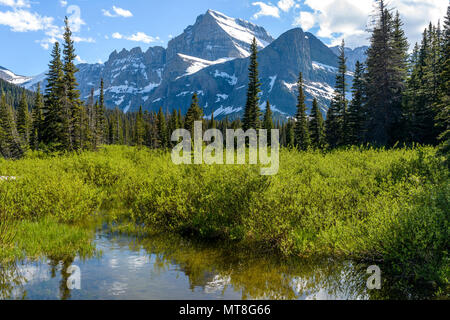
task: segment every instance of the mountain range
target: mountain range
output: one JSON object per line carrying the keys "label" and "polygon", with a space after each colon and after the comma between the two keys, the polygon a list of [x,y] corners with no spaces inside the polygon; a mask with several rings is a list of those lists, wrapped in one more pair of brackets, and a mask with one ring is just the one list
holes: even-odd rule
{"label": "mountain range", "polygon": [[[229,115],[231,119],[242,115],[245,104],[251,40],[255,37],[260,51],[258,57],[261,85],[261,109],[265,109],[265,102],[269,100],[275,113],[282,116],[293,116],[296,110],[297,82],[299,72],[303,72],[308,109],[310,108],[313,98],[317,98],[322,111],[326,112],[334,91],[335,77],[338,65],[338,47],[330,48],[312,34],[299,28],[295,28],[286,32],[276,39],[272,38],[264,28],[243,20],[232,18],[213,10],[209,10],[204,14],[199,16],[193,25],[187,27],[182,34],[172,39],[165,48],[159,46],[151,47],[145,52],[139,47],[129,50],[115,51],[110,54],[108,61],[103,64],[79,64],[77,78],[82,98],[87,100],[92,90],[98,97],[100,80],[104,78],[105,88],[105,102],[108,108],[118,107],[125,112],[137,111],[141,105],[144,110],[158,111],[161,106],[165,112],[180,108],[184,114],[189,107],[193,93],[197,92],[200,104],[206,117],[213,115],[219,119]],[[44,82],[41,86],[45,87],[45,73],[35,77],[18,76],[6,69],[0,67],[0,78],[32,90],[36,89],[37,83]],[[366,46],[354,49],[346,49],[348,68],[348,83],[350,84],[356,60],[365,61]]]}

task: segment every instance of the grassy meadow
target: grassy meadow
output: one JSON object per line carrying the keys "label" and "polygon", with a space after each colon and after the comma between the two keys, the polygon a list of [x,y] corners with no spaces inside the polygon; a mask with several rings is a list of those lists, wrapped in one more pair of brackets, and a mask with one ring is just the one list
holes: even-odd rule
{"label": "grassy meadow", "polygon": [[0,176],[16,176],[16,180],[0,181],[0,260],[4,261],[27,257],[53,256],[57,257],[76,252],[81,256],[91,255],[94,249],[91,244],[93,232],[89,225],[105,215],[119,227],[139,226],[147,231],[173,233],[207,241],[222,241],[282,255],[307,257],[332,256],[373,261],[384,266],[384,270],[406,282],[426,282],[448,290],[449,268],[449,201],[450,193],[449,172],[435,148],[427,147],[388,150],[355,148],[324,153],[319,151],[300,152],[286,149],[280,150],[280,172],[274,176],[261,176],[259,166],[219,165],[173,165],[169,152],[121,146],[107,146],[99,151],[74,154],[47,155],[35,152],[18,161],[0,160]]}

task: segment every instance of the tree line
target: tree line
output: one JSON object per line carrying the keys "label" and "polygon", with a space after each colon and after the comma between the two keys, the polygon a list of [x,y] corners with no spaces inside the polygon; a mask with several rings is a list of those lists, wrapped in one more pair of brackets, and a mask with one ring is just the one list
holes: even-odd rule
{"label": "tree line", "polygon": [[[77,69],[74,63],[76,57],[71,31],[66,17],[63,49],[57,41],[53,48],[47,76],[48,80],[44,95],[38,89],[32,102],[33,108],[29,110],[30,100],[29,93],[22,89],[16,112],[12,106],[11,100],[18,101],[17,91],[8,96],[3,91],[0,103],[0,153],[7,158],[19,158],[29,149],[59,151],[95,150],[103,144],[120,144],[158,148],[169,148],[174,146],[170,135],[175,129],[182,128],[192,131],[195,121],[203,121],[205,129],[216,128],[225,133],[227,129],[280,129],[280,145],[301,150],[316,149],[329,149],[354,145],[391,146],[416,143],[434,145],[441,143],[443,151],[449,151],[450,61],[450,5],[443,26],[430,24],[423,34],[422,42],[415,45],[411,55],[400,15],[386,7],[385,2],[381,0],[374,22],[366,63],[356,62],[351,88],[346,81],[348,74],[344,40],[340,48],[339,66],[336,76],[335,91],[325,120],[317,99],[313,100],[311,111],[307,114],[303,75],[299,75],[297,86],[298,94],[296,115],[286,121],[274,120],[269,100],[263,115],[260,109],[260,86],[256,38],[251,45],[247,99],[242,120],[225,118],[219,121],[214,118],[214,113],[206,120],[195,92],[186,115],[175,109],[170,113],[161,109],[157,112],[142,111],[142,106],[138,112],[125,114],[119,109],[105,110],[103,79],[99,85],[98,94],[93,90],[86,102],[81,102],[75,76]],[[347,100],[347,93],[351,89],[352,98]]]}

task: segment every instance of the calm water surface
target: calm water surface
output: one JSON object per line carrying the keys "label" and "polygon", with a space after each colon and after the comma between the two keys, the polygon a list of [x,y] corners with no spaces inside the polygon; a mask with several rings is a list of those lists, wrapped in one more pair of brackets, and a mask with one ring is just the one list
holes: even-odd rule
{"label": "calm water surface", "polygon": [[[20,262],[0,268],[0,299],[136,299],[140,300],[155,299],[279,299],[369,299],[371,294],[366,288],[366,281],[368,276],[365,272],[368,265],[356,265],[348,261],[336,261],[330,260],[314,261],[298,259],[283,260],[270,254],[258,255],[252,252],[194,243],[179,238],[157,237],[139,239],[134,237],[109,233],[102,229],[97,233],[94,241],[99,253],[90,259],[70,258],[62,261],[47,259],[37,262]],[[77,265],[81,271],[81,290],[69,290],[66,285],[69,275],[65,272],[70,265]]]}

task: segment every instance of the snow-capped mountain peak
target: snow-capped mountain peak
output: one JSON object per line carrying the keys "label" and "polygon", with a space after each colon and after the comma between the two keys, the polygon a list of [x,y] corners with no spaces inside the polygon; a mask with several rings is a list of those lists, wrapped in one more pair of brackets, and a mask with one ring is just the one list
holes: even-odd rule
{"label": "snow-capped mountain peak", "polygon": [[260,49],[264,48],[274,40],[263,27],[254,24],[243,20],[229,17],[222,13],[209,9],[206,13],[199,16],[194,24],[186,28],[182,34],[176,37],[169,42],[167,52],[167,62],[177,58],[179,53],[209,61],[215,61],[225,58],[244,58],[249,56],[250,46],[254,36]]}
{"label": "snow-capped mountain peak", "polygon": [[[217,23],[230,37],[239,42],[243,42],[249,45],[251,44],[254,38],[256,38],[257,43],[260,48],[264,48],[273,41],[273,38],[269,35],[265,29],[245,20],[232,18],[225,15],[217,11],[212,10],[208,10],[207,14],[211,16],[215,19]],[[247,56],[250,54],[244,49],[242,49],[246,51],[244,54]]]}
{"label": "snow-capped mountain peak", "polygon": [[31,77],[21,76],[22,75],[17,75],[11,71],[5,68],[0,66],[0,78],[6,81],[16,85],[20,85],[32,79]]}

